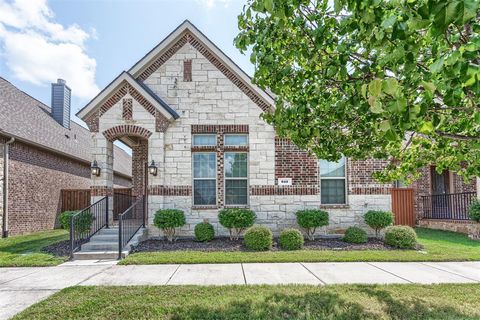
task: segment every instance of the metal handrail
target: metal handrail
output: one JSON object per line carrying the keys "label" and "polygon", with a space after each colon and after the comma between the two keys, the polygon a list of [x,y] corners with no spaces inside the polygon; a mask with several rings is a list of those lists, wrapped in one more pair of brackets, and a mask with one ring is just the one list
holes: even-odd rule
{"label": "metal handrail", "polygon": [[427,219],[463,220],[470,220],[468,210],[471,203],[476,197],[476,192],[464,192],[462,193],[441,194],[431,195],[425,195],[421,196],[422,200],[422,218]]}
{"label": "metal handrail", "polygon": [[118,260],[122,259],[122,251],[123,249],[138,231],[140,228],[145,227],[145,201],[144,197],[140,197],[126,210],[118,216],[119,227]]}
{"label": "metal handrail", "polygon": [[86,242],[101,229],[105,227],[109,228],[109,220],[108,195],[89,206],[74,214],[70,218],[70,257],[73,258],[73,254],[80,248],[82,244]]}

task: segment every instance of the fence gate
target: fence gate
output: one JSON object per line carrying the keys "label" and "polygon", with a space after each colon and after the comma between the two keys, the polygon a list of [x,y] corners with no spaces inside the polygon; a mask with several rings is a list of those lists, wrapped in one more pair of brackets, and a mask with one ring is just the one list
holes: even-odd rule
{"label": "fence gate", "polygon": [[415,226],[416,221],[415,217],[414,200],[414,190],[411,188],[391,188],[392,204],[392,210],[394,214],[395,218],[395,225],[407,225],[412,227]]}

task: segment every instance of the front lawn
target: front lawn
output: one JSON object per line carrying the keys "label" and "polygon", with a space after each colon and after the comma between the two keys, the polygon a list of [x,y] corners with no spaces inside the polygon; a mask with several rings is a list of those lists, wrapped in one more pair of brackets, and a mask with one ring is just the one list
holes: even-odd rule
{"label": "front lawn", "polygon": [[68,257],[56,257],[50,254],[45,253],[40,251],[44,247],[68,239],[68,232],[64,230],[51,230],[18,236],[12,236],[8,238],[4,238],[0,239],[0,267],[20,267],[43,266],[52,266],[57,265],[65,261]]}
{"label": "front lawn", "polygon": [[419,241],[423,247],[421,251],[409,250],[372,250],[350,251],[322,250],[277,251],[257,252],[216,252],[182,251],[144,252],[131,254],[120,263],[125,265],[134,264],[171,264],[182,263],[186,264],[201,263],[236,263],[243,262],[247,263],[260,262],[328,262],[373,261],[463,261],[480,260],[480,241],[475,241],[468,239],[467,235],[444,231],[421,228],[416,228]]}
{"label": "front lawn", "polygon": [[480,284],[443,284],[439,285],[335,285],[323,287],[299,285],[276,286],[165,286],[107,287],[73,287],[62,290],[44,301],[32,306],[16,316],[12,319],[185,319],[415,319],[480,319],[480,309],[476,297],[480,297]]}

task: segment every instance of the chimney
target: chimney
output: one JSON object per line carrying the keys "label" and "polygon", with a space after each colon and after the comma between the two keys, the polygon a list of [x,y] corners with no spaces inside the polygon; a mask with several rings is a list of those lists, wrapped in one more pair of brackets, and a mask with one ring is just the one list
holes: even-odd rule
{"label": "chimney", "polygon": [[68,129],[70,128],[70,116],[71,94],[71,89],[66,85],[66,81],[62,79],[57,79],[57,83],[52,83],[51,98],[52,117],[60,124],[64,127]]}

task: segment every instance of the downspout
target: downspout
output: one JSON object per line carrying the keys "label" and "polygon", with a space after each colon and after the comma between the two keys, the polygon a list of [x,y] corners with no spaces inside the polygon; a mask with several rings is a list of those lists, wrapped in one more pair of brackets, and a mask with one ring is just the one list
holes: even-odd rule
{"label": "downspout", "polygon": [[9,170],[8,172],[9,164],[9,145],[15,141],[15,138],[11,137],[10,140],[4,143],[3,154],[4,163],[3,164],[3,208],[2,231],[2,238],[8,238],[8,186]]}

